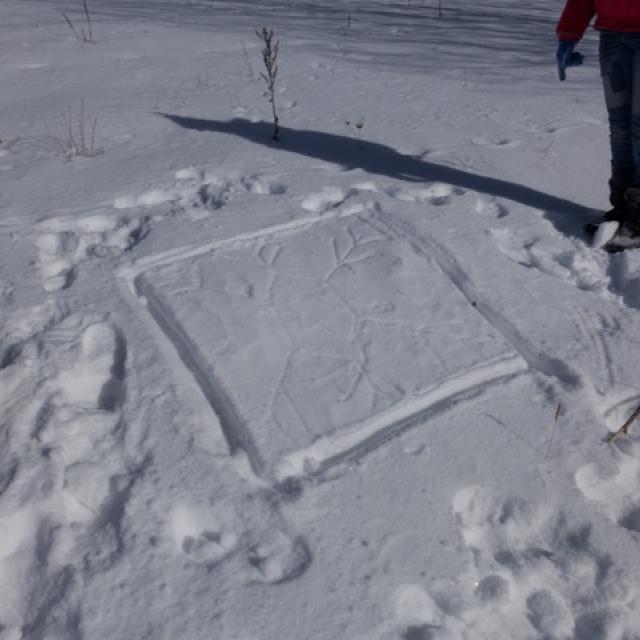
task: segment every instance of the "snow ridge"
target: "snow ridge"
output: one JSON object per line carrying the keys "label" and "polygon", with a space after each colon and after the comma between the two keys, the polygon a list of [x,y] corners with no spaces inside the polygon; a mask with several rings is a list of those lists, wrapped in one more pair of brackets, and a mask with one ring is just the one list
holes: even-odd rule
{"label": "snow ridge", "polygon": [[580,376],[565,363],[536,350],[504,316],[487,302],[453,256],[432,239],[420,234],[410,223],[385,213],[378,213],[377,217],[384,225],[402,237],[420,254],[424,253],[435,260],[452,283],[474,308],[493,326],[499,331],[528,364],[531,368],[547,376],[558,379],[561,383],[569,388],[576,388],[580,386]]}

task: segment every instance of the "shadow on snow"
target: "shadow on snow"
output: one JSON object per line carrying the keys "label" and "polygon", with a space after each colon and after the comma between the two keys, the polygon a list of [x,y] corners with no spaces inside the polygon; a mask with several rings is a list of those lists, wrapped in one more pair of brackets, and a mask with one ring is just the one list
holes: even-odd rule
{"label": "shadow on snow", "polygon": [[563,234],[583,238],[583,224],[599,217],[593,209],[537,190],[520,184],[476,174],[402,154],[391,147],[379,143],[364,141],[358,146],[351,137],[330,133],[281,127],[281,140],[275,143],[271,138],[273,126],[267,122],[252,122],[245,119],[222,121],[195,118],[163,113],[158,113],[179,126],[196,131],[229,134],[241,137],[251,142],[339,165],[346,170],[360,169],[368,173],[411,182],[439,182],[520,203],[538,210]]}
{"label": "shadow on snow", "polygon": [[[201,29],[214,33],[224,32],[242,34],[252,41],[254,29],[265,25],[273,28],[286,46],[297,47],[311,45],[318,52],[342,62],[351,61],[363,66],[420,72],[457,71],[468,75],[471,83],[490,81],[513,83],[513,72],[538,67],[544,71],[543,79],[555,78],[554,52],[556,44],[555,25],[561,9],[549,11],[549,0],[530,0],[526,3],[509,0],[461,0],[444,3],[444,14],[439,20],[436,1],[415,3],[405,0],[350,0],[343,2],[319,2],[311,0],[188,0],[184,3],[173,0],[109,0],[91,8],[96,21],[118,19],[130,23],[135,20]],[[68,0],[47,0],[64,10],[68,10]]]}

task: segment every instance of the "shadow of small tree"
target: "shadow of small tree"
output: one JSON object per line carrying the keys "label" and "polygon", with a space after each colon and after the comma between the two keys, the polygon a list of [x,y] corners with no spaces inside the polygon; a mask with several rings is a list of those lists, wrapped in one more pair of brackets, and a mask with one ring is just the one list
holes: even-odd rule
{"label": "shadow of small tree", "polygon": [[557,230],[566,235],[584,238],[583,224],[596,220],[600,214],[593,209],[524,185],[481,175],[402,154],[387,145],[361,140],[358,148],[354,148],[353,141],[350,137],[331,133],[281,127],[278,146],[274,145],[272,138],[272,126],[265,122],[254,122],[238,118],[226,121],[202,119],[164,113],[157,113],[177,125],[190,130],[234,135],[255,143],[342,166],[345,170],[360,169],[369,173],[410,182],[442,182],[456,187],[510,200],[541,211]]}

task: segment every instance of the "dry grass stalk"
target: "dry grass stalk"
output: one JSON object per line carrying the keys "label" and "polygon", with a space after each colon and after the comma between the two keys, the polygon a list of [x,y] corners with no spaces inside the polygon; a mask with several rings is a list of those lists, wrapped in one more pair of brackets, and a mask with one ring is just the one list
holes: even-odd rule
{"label": "dry grass stalk", "polygon": [[628,433],[628,429],[635,420],[640,417],[640,406],[633,412],[633,413],[630,417],[622,426],[618,431],[609,434],[607,438],[607,442],[613,444],[620,438]]}
{"label": "dry grass stalk", "polygon": [[90,14],[88,9],[87,0],[83,0],[83,6],[87,28],[81,28],[79,33],[74,24],[65,12],[61,12],[61,13],[69,27],[78,41],[84,43],[93,43],[92,24]]}
{"label": "dry grass stalk", "polygon": [[251,63],[248,52],[245,45],[243,43],[242,47],[242,51],[244,63],[247,70],[247,74],[251,81],[255,81],[256,79],[252,64]]}
{"label": "dry grass stalk", "polygon": [[75,120],[72,110],[71,105],[68,105],[67,110],[61,117],[64,130],[64,135],[61,137],[52,133],[47,129],[50,138],[57,152],[68,160],[70,160],[74,157],[93,157],[102,153],[101,149],[96,148],[95,143],[95,137],[97,125],[97,117],[87,118],[85,114],[84,100],[81,100],[79,116]]}
{"label": "dry grass stalk", "polygon": [[563,407],[561,403],[560,402],[557,406],[554,417],[554,422],[558,423],[557,422],[563,411]]}

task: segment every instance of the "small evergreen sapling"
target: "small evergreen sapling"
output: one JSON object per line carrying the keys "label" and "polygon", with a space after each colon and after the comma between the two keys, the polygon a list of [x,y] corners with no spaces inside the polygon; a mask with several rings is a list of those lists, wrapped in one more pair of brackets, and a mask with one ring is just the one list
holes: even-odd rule
{"label": "small evergreen sapling", "polygon": [[266,72],[259,73],[267,85],[267,90],[265,94],[272,108],[273,122],[274,126],[273,135],[273,140],[277,141],[279,136],[279,118],[277,112],[275,87],[278,70],[278,64],[279,40],[274,40],[274,34],[273,29],[269,30],[264,26],[261,32],[256,30],[256,34],[262,43],[262,48],[261,52]]}

